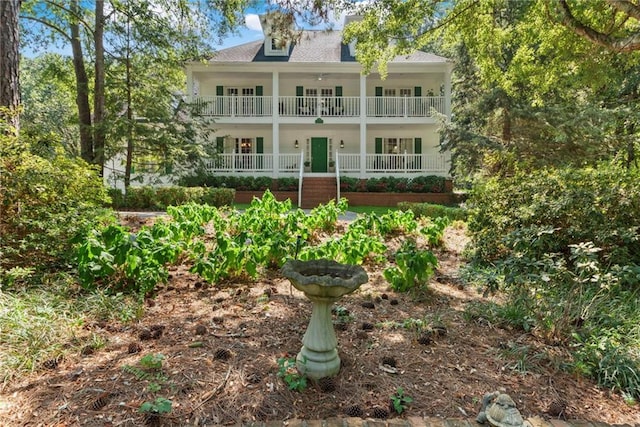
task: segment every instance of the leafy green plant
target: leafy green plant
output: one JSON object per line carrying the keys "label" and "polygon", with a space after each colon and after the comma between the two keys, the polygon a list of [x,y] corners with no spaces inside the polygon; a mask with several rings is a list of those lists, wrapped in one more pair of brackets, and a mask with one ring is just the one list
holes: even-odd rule
{"label": "leafy green plant", "polygon": [[390,397],[393,409],[397,414],[402,414],[407,408],[409,404],[413,402],[412,398],[404,393],[403,387],[398,387],[395,393],[392,395]]}
{"label": "leafy green plant", "polygon": [[134,376],[139,381],[154,381],[157,383],[166,382],[167,378],[162,372],[162,364],[165,356],[161,354],[148,354],[142,357],[141,357],[136,366],[126,364],[122,368],[123,371]]}
{"label": "leafy green plant", "polygon": [[402,247],[395,255],[395,266],[387,268],[383,272],[384,277],[390,284],[392,289],[402,292],[408,291],[417,287],[426,285],[429,279],[432,275],[437,264],[437,259],[431,251],[418,249],[414,241],[409,240],[404,242]]}
{"label": "leafy green plant", "polygon": [[163,397],[157,397],[154,401],[150,402],[146,402],[142,403],[139,409],[139,412],[143,413],[159,415],[166,414],[170,413],[172,409],[172,401],[167,399]]}
{"label": "leafy green plant", "polygon": [[140,359],[139,364],[143,369],[152,370],[159,370],[162,368],[162,364],[165,357],[163,354],[147,354]]}
{"label": "leafy green plant", "polygon": [[[279,377],[285,382],[290,390],[302,391],[306,389],[308,381],[306,375],[300,373],[296,366],[296,359],[294,358],[280,357],[277,361],[279,367],[277,375]],[[305,363],[306,359],[302,362]]]}

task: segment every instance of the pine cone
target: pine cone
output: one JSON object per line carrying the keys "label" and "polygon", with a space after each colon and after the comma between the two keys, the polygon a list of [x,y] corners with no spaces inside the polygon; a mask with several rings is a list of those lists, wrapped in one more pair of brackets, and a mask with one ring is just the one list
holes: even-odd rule
{"label": "pine cone", "polygon": [[345,409],[345,414],[350,417],[360,417],[360,418],[364,417],[364,412],[360,406],[358,405],[353,405]]}
{"label": "pine cone", "polygon": [[398,305],[399,303],[400,302],[396,299],[393,299],[389,301],[390,305]]}
{"label": "pine cone", "polygon": [[387,365],[395,368],[396,366],[397,368],[397,363],[395,358],[390,356],[386,356],[382,358],[382,363],[383,365]]}
{"label": "pine cone", "polygon": [[370,323],[366,322],[363,322],[362,325],[362,330],[372,330],[374,329],[374,325]]}
{"label": "pine cone", "polygon": [[566,410],[567,403],[564,399],[560,398],[555,398],[550,404],[547,410],[548,414],[553,417],[562,417]]}
{"label": "pine cone", "polygon": [[381,407],[375,407],[373,410],[373,417],[379,419],[387,419],[389,415],[389,411]]}
{"label": "pine cone", "polygon": [[323,377],[318,380],[318,384],[321,391],[327,393],[335,391],[336,387],[335,379],[331,377]]}
{"label": "pine cone", "polygon": [[427,333],[423,333],[417,340],[419,344],[424,345],[429,345],[432,341],[431,335]]}
{"label": "pine cone", "polygon": [[133,342],[128,345],[128,353],[131,354],[137,353],[141,351],[142,349],[140,345],[136,342]]}
{"label": "pine cone", "polygon": [[47,369],[55,369],[58,367],[59,363],[58,359],[54,358],[55,359],[50,359],[43,362],[43,366]]}
{"label": "pine cone", "polygon": [[231,352],[227,349],[217,349],[214,354],[214,358],[220,360],[228,360],[231,356]]}
{"label": "pine cone", "polygon": [[204,335],[207,333],[207,329],[205,325],[200,324],[196,326],[195,330],[195,334],[198,335]]}
{"label": "pine cone", "polygon": [[374,303],[369,301],[366,301],[364,302],[360,305],[364,308],[374,309],[375,307]]}

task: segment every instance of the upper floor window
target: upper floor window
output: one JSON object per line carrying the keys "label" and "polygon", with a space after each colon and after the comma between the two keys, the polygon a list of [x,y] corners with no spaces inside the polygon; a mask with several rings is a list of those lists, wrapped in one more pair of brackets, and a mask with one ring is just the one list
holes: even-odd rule
{"label": "upper floor window", "polygon": [[285,39],[277,37],[273,37],[269,36],[265,41],[264,52],[266,56],[286,56],[288,53],[288,49],[289,43]]}
{"label": "upper floor window", "polygon": [[271,38],[271,50],[274,51],[282,51],[285,49],[286,43],[283,43],[283,40],[278,38]]}

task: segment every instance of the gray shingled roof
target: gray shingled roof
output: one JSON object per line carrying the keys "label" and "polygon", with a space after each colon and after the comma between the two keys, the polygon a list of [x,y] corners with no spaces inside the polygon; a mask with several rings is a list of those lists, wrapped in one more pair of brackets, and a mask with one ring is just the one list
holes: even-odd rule
{"label": "gray shingled roof", "polygon": [[[300,40],[292,45],[289,56],[264,56],[264,40],[251,42],[218,51],[210,61],[215,62],[275,62],[310,63],[328,63],[353,62],[354,58],[350,57],[348,53],[348,47],[341,42],[342,31],[303,31]],[[420,51],[417,51],[410,55],[397,56],[393,62],[435,63],[445,63],[448,59],[433,54]]]}

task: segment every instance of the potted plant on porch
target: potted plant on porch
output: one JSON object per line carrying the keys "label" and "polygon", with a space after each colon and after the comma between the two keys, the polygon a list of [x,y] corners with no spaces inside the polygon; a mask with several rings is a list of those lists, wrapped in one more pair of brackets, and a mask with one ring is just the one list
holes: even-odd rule
{"label": "potted plant on porch", "polygon": [[306,160],[304,163],[304,168],[305,172],[309,172],[311,168],[311,164],[310,160]]}

